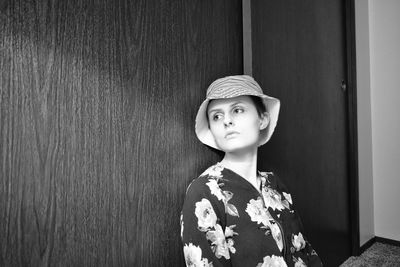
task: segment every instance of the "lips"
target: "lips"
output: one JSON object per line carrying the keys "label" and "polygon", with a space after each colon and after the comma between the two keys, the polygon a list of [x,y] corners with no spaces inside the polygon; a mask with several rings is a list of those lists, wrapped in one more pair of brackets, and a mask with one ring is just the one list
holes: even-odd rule
{"label": "lips", "polygon": [[225,135],[225,139],[228,139],[236,137],[239,133],[240,132],[232,131],[230,132],[229,132]]}

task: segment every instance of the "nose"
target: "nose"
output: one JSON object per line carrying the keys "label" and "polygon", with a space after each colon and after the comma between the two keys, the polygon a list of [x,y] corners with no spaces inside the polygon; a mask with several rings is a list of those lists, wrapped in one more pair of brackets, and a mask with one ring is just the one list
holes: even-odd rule
{"label": "nose", "polygon": [[224,117],[224,126],[227,127],[232,126],[233,124],[233,122],[231,116],[227,115]]}

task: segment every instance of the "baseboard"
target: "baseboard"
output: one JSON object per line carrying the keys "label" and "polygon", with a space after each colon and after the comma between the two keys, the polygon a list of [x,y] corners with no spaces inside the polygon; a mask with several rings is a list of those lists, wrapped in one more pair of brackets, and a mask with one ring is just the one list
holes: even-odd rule
{"label": "baseboard", "polygon": [[375,242],[378,242],[387,244],[396,246],[400,247],[400,241],[395,240],[381,237],[375,236]]}
{"label": "baseboard", "polygon": [[374,237],[372,238],[362,245],[359,250],[359,255],[361,254],[370,247],[376,242],[376,237]]}
{"label": "baseboard", "polygon": [[359,250],[359,254],[357,256],[361,255],[361,254],[375,243],[378,242],[391,245],[400,247],[400,241],[395,240],[381,237],[375,236],[362,245]]}

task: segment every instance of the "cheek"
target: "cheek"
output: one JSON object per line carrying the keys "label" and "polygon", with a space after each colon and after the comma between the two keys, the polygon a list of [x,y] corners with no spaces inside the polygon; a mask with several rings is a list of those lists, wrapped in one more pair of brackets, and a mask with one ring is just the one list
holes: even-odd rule
{"label": "cheek", "polygon": [[242,122],[241,124],[243,128],[248,129],[255,129],[259,130],[260,128],[260,120],[252,117],[245,117],[240,121]]}
{"label": "cheek", "polygon": [[215,123],[213,123],[209,125],[210,130],[214,137],[218,137],[221,133],[221,127],[217,124]]}
{"label": "cheek", "polygon": [[244,128],[248,136],[257,137],[260,135],[260,124],[259,120],[248,120],[246,124],[243,125],[243,130]]}

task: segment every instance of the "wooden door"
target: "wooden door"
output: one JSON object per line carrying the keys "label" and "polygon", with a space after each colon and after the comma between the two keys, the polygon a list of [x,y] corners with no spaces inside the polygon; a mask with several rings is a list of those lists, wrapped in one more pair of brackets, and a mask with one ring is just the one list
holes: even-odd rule
{"label": "wooden door", "polygon": [[197,108],[205,97],[205,88],[215,79],[223,75],[242,73],[242,44],[241,1],[198,1],[110,0],[88,1],[56,0],[42,1],[17,0],[0,2],[0,12],[0,266],[183,266],[184,262],[180,238],[179,217],[187,184],[219,158],[197,140],[194,133],[194,121]]}
{"label": "wooden door", "polygon": [[267,92],[281,100],[281,111],[276,130],[270,142],[260,150],[260,166],[274,170],[283,180],[291,190],[306,229],[306,234],[326,266],[337,266],[351,255],[350,207],[349,188],[347,92],[341,88],[342,81],[347,82],[345,12],[344,1],[323,1],[317,0],[295,1],[290,0],[280,1],[252,1],[253,74]]}

